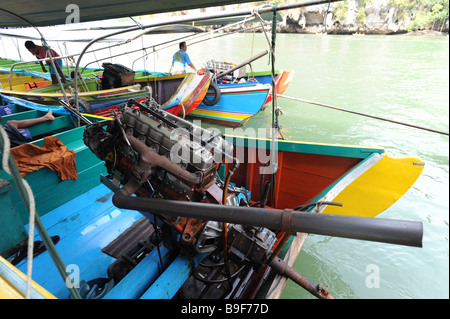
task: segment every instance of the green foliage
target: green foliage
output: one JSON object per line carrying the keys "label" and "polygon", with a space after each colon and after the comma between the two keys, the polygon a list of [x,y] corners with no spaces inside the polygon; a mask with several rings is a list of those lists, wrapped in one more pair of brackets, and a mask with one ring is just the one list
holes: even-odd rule
{"label": "green foliage", "polygon": [[413,25],[411,25],[407,27],[408,31],[412,31],[425,29],[430,23],[430,17],[423,11],[418,11],[412,24]]}
{"label": "green foliage", "polygon": [[430,14],[433,20],[443,23],[449,19],[449,0],[436,0],[436,2],[433,6]]}
{"label": "green foliage", "polygon": [[347,16],[348,12],[348,2],[346,1],[342,1],[344,2],[339,2],[336,7],[335,17],[335,21],[341,23],[343,23],[345,20]]}
{"label": "green foliage", "polygon": [[358,0],[359,7],[365,7],[370,1],[371,0]]}
{"label": "green foliage", "polygon": [[356,18],[357,23],[361,24],[364,23],[364,22],[366,18],[366,11],[365,7],[360,7],[358,11],[355,16]]}
{"label": "green foliage", "polygon": [[390,0],[390,3],[398,8],[397,18],[403,19],[410,17],[413,22],[407,29],[411,31],[423,29],[430,29],[435,27],[436,23],[442,27],[449,18],[449,0]]}

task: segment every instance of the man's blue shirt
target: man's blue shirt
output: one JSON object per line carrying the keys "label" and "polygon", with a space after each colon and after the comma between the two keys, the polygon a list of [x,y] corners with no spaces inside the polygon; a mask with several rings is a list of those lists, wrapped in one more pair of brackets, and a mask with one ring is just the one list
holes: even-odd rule
{"label": "man's blue shirt", "polygon": [[186,67],[186,65],[192,64],[192,63],[187,52],[181,49],[175,53],[173,57],[173,63],[172,61],[173,66],[172,71],[185,71]]}

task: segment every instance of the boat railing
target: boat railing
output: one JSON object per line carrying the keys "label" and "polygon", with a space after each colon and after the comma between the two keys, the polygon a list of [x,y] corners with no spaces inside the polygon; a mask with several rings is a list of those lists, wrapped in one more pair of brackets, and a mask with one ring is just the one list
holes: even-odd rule
{"label": "boat railing", "polygon": [[12,89],[12,82],[13,72],[15,67],[20,65],[29,64],[37,62],[41,62],[51,59],[49,60],[54,60],[64,58],[68,58],[73,56],[71,55],[65,55],[67,56],[54,57],[56,58],[51,57],[47,58],[39,59],[31,61],[21,61],[14,63],[11,65],[9,74],[8,78],[10,89],[11,91]]}
{"label": "boat railing", "polygon": [[[29,61],[22,61],[15,63],[11,65],[9,75],[8,77],[10,86],[10,90],[12,90],[12,77],[14,69],[19,65],[28,64],[39,62],[42,62],[49,59],[64,59],[64,58],[68,59],[73,58],[81,54],[82,53],[79,53],[75,54],[71,54],[60,56],[55,58],[51,57],[40,59]],[[126,39],[125,41],[121,41],[117,43],[99,48],[88,51],[85,53],[91,53],[106,49],[113,48],[111,47],[119,46],[130,42]],[[85,71],[86,67],[82,70],[81,75]]]}
{"label": "boat railing", "polygon": [[[229,35],[241,32],[251,31],[262,28],[260,25],[248,28],[241,29],[226,33],[219,34],[212,37],[213,33],[217,34],[222,31],[238,25],[243,24],[253,19],[253,17],[247,17],[242,20],[235,23],[224,26],[223,27],[199,34],[199,35],[195,34],[178,38],[163,42],[144,48],[131,52],[135,52],[148,49],[153,49],[151,52],[147,53],[140,57],[134,60],[132,64],[132,70],[134,67],[134,65],[137,61],[145,58],[149,55],[174,45],[174,43],[179,43],[180,40],[196,40],[195,42],[191,42],[189,46],[220,37]],[[158,46],[162,46],[161,48],[155,49]]]}
{"label": "boat railing", "polygon": [[[213,39],[210,36],[211,35],[215,33],[219,33],[225,29],[233,27],[237,25],[245,23],[253,19],[253,17],[247,17],[247,18],[232,24],[200,34],[201,35],[194,34],[188,35],[190,36],[185,36],[159,43],[133,50],[117,54],[113,56],[109,56],[105,58],[97,59],[86,64],[83,69],[81,73],[83,73],[87,66],[93,63],[112,58],[120,56],[147,50],[148,49],[152,49],[152,51],[141,56],[134,60],[131,68],[134,69],[134,65],[137,61],[145,58],[149,55],[174,45],[174,43],[179,43],[180,40],[195,39],[209,36],[209,38],[199,40],[195,42],[190,43],[190,45],[196,44],[202,42]],[[252,27],[238,30],[232,32],[226,33],[216,36],[216,38],[219,37],[236,33],[250,31],[261,28],[261,26]],[[135,37],[122,42],[117,45],[128,43],[132,41],[145,34],[145,32]],[[159,46],[163,46],[162,48],[154,49]]]}
{"label": "boat railing", "polygon": [[[248,15],[256,16],[256,13],[263,14],[263,13],[276,12],[281,10],[285,10],[304,7],[332,2],[340,1],[342,0],[312,0],[304,2],[285,5],[263,7],[237,10],[227,13],[219,12],[221,13],[205,14],[193,17],[184,17],[170,21],[161,22],[145,25],[140,25],[113,32],[109,34],[98,37],[90,41],[81,52],[78,58],[75,69],[75,75],[78,72],[83,56],[87,53],[89,48],[95,43],[116,35],[123,34],[128,32],[146,29],[153,27],[163,26],[184,23],[209,20],[217,18],[232,17],[236,17]],[[78,110],[79,106],[77,96],[77,91],[75,91],[75,97],[76,107]],[[77,87],[78,77],[75,77],[75,87]]]}

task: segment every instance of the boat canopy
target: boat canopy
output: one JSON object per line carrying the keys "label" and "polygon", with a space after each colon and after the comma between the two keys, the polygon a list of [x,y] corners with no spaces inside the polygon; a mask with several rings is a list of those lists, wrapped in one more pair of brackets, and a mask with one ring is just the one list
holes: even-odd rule
{"label": "boat canopy", "polygon": [[35,26],[41,26],[60,25],[65,24],[70,15],[74,13],[74,7],[79,13],[79,22],[85,22],[126,17],[194,9],[201,8],[226,5],[239,3],[252,2],[248,0],[185,0],[181,1],[139,0],[76,0],[76,7],[69,1],[42,0],[38,1],[32,0],[7,0],[0,3],[0,27],[29,27],[28,23],[14,15],[8,14],[5,10],[24,18],[29,21]]}
{"label": "boat canopy", "polygon": [[[112,32],[111,30],[101,27],[90,28],[85,26],[84,28],[72,29],[59,29],[60,32],[51,32],[50,28],[40,28],[43,34],[47,34],[46,39],[47,41],[88,42],[98,37]],[[130,38],[145,34],[155,34],[178,33],[200,33],[205,31],[197,26],[179,25],[170,25],[168,26],[162,26],[145,29],[144,31],[140,30],[129,33],[123,37],[117,36],[108,38],[107,42],[117,42],[126,40]],[[7,36],[22,39],[39,41],[41,38],[38,33],[34,31],[31,27],[28,28],[0,29],[0,36]],[[126,25],[123,29],[131,27],[133,25]],[[69,32],[71,31],[78,31],[76,32]]]}

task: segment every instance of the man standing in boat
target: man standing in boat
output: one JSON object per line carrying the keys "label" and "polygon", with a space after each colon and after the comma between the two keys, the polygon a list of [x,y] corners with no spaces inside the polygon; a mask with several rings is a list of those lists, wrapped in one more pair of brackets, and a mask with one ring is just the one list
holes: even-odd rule
{"label": "man standing in boat", "polygon": [[171,71],[172,69],[172,74],[179,74],[186,73],[186,65],[190,66],[197,74],[197,70],[191,61],[189,56],[187,52],[187,47],[186,42],[182,41],[179,45],[179,49],[180,48],[173,56],[172,66]]}
{"label": "man standing in boat", "polygon": [[[49,57],[47,50],[42,46],[37,45],[30,41],[26,41],[25,46],[32,54],[36,56],[37,59],[44,59]],[[53,61],[59,75],[63,84],[67,83],[65,77],[62,71],[62,59],[55,59]],[[52,80],[52,84],[56,84],[58,83],[57,79],[57,75],[55,70],[50,59],[45,60],[45,61],[49,68]],[[52,49],[49,49],[52,58],[60,57],[58,53]],[[48,72],[41,60],[39,62],[42,68],[43,72]]]}

